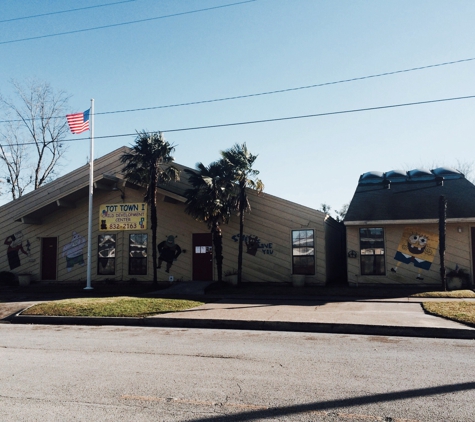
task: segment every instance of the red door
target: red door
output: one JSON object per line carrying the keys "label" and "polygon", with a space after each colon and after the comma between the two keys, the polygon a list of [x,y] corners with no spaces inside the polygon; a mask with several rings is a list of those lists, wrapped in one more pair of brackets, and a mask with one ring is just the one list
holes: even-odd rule
{"label": "red door", "polygon": [[192,240],[193,246],[193,280],[200,281],[213,281],[213,261],[212,238],[210,233],[199,234],[195,233]]}
{"label": "red door", "polygon": [[57,280],[56,268],[57,269],[57,237],[50,237],[48,238],[42,238],[42,244],[41,267],[41,280]]}

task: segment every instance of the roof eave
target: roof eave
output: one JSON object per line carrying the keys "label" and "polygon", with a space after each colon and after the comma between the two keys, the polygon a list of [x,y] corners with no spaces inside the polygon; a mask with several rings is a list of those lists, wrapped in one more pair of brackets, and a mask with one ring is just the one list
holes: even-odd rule
{"label": "roof eave", "polygon": [[[76,187],[65,195],[60,197],[53,197],[49,200],[45,200],[40,206],[26,213],[16,217],[14,221],[26,224],[41,225],[43,217],[60,208],[75,208],[75,203],[81,199],[88,196],[89,190],[89,182],[75,186]],[[121,179],[113,175],[104,173],[96,177],[94,184],[94,190],[108,190],[112,191],[113,189]]]}
{"label": "roof eave", "polygon": [[[439,221],[439,219],[415,219],[411,220],[373,220],[351,221],[344,221],[345,226],[365,226],[372,225],[370,226],[381,225],[388,225],[427,224],[437,224]],[[475,217],[471,217],[469,218],[447,218],[445,223],[475,223]]]}

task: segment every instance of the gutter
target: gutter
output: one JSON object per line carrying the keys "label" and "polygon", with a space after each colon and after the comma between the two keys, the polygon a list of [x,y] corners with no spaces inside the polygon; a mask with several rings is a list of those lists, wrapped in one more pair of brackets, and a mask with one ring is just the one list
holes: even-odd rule
{"label": "gutter", "polygon": [[[402,220],[374,220],[348,221],[344,221],[344,226],[351,226],[386,225],[390,225],[425,224],[438,224],[440,219],[436,218],[434,219],[424,219]],[[475,217],[469,218],[447,218],[447,224],[454,223],[475,223]]]}

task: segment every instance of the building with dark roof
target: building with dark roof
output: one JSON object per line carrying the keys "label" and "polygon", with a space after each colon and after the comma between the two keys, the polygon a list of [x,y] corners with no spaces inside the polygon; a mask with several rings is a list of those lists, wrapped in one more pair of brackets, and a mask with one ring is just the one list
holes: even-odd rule
{"label": "building with dark roof", "polygon": [[[450,168],[442,167],[432,170],[417,169],[406,172],[395,170],[384,173],[378,172],[369,172],[361,175],[354,195],[344,220],[347,231],[347,259],[348,281],[351,285],[374,284],[441,285],[440,266],[440,248],[439,221],[443,220],[440,208],[441,201],[446,204],[445,264],[448,271],[456,269],[460,273],[473,274],[475,255],[475,186],[460,172]],[[472,280],[470,275],[465,281]]]}
{"label": "building with dark roof", "polygon": [[[4,247],[4,259],[0,261],[0,271],[10,271],[18,275],[29,275],[32,281],[64,282],[86,280],[86,261],[88,250],[88,227],[89,165],[85,165],[11,202],[0,207],[0,233]],[[248,192],[253,211],[246,216],[244,234],[243,281],[289,282],[294,278],[305,284],[323,284],[341,275],[341,258],[344,254],[344,227],[324,213],[265,193],[258,195],[253,191]],[[153,277],[152,250],[150,223],[150,209],[144,201],[144,187],[132,184],[123,179],[120,157],[131,149],[122,147],[94,161],[94,190],[92,212],[91,260],[92,281],[123,280],[152,281]],[[214,251],[208,226],[185,213],[185,191],[190,187],[184,165],[174,164],[180,171],[180,180],[157,187],[158,242],[168,242],[180,245],[181,253],[167,274],[165,264],[159,269],[159,281],[180,280],[217,280]],[[222,226],[223,240],[224,272],[232,272],[237,266],[239,231],[239,219],[234,214],[228,225]]]}

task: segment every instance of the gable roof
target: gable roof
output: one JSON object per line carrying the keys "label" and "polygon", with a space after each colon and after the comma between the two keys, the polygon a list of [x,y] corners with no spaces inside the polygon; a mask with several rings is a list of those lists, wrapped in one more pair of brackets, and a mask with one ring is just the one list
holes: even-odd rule
{"label": "gable roof", "polygon": [[384,173],[378,172],[369,172],[361,175],[356,190],[343,222],[347,225],[367,224],[368,222],[389,223],[405,222],[412,221],[437,222],[439,217],[439,202],[440,196],[444,196],[447,201],[447,220],[460,220],[475,221],[475,185],[468,181],[461,172],[447,167],[441,167],[433,170],[415,169],[407,172],[395,170]]}
{"label": "gable roof", "polygon": [[[0,207],[0,214],[5,215],[10,215],[12,220],[29,224],[41,224],[42,218],[60,208],[73,208],[78,200],[88,197],[89,193],[89,163],[59,178]],[[123,166],[120,162],[120,156],[131,149],[124,146],[94,160],[94,190],[112,190],[118,186],[140,189],[143,187],[124,181],[121,171]],[[186,173],[182,170],[188,167],[173,163],[180,171],[180,181],[159,186],[157,190],[166,197],[179,202],[185,202],[184,193],[188,186]]]}
{"label": "gable roof", "polygon": [[[42,224],[42,218],[61,208],[74,208],[77,201],[89,197],[89,163],[27,194],[0,207],[0,222],[16,221],[28,224]],[[98,190],[109,191],[125,187],[135,189],[144,189],[140,186],[127,182],[122,174],[123,165],[120,161],[120,157],[126,152],[130,152],[130,148],[123,146],[101,157],[94,160],[94,192]],[[180,180],[173,182],[158,185],[157,191],[164,196],[163,201],[174,203],[178,202],[186,203],[185,191],[191,187],[188,174],[183,170],[188,169],[196,172],[196,170],[180,164],[172,163],[180,172]],[[294,204],[301,209],[306,209],[319,215],[329,224],[334,220],[321,211],[309,208],[299,204]],[[291,206],[292,202],[266,194],[267,199],[275,198]]]}

